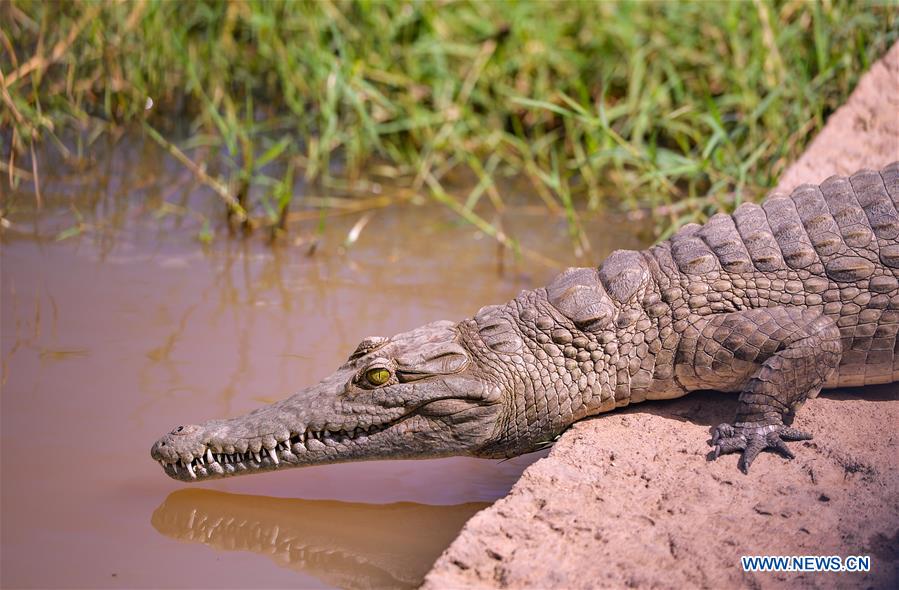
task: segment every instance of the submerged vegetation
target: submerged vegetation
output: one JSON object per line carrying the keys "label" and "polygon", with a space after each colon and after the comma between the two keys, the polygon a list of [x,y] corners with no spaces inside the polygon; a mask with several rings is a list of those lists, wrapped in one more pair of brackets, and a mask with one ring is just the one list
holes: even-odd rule
{"label": "submerged vegetation", "polygon": [[[9,182],[32,181],[39,200],[40,162],[35,159],[35,145],[42,141],[67,149],[58,139],[65,130],[75,131],[84,150],[98,137],[134,126],[158,143],[222,198],[231,224],[271,229],[273,236],[286,230],[290,211],[329,206],[329,200],[305,200],[296,183],[316,183],[328,190],[353,192],[359,209],[416,194],[430,195],[505,245],[515,246],[495,222],[510,200],[502,178],[522,179],[547,211],[566,216],[573,241],[580,250],[589,246],[579,230],[578,212],[609,203],[626,208],[656,207],[660,233],[763,194],[852,91],[860,75],[899,37],[899,11],[895,6],[849,1],[641,2],[317,1],[175,2],[144,0],[125,2],[11,0],[0,6],[0,131],[3,171]],[[366,195],[374,179],[389,178],[392,195]]]}

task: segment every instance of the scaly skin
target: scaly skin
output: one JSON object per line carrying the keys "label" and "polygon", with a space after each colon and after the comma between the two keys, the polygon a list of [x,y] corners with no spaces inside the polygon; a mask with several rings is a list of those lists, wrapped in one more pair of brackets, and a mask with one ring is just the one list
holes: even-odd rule
{"label": "scaly skin", "polygon": [[298,466],[358,460],[449,456],[509,457],[541,448],[577,420],[646,399],[671,399],[702,388],[739,393],[735,422],[712,429],[713,454],[741,452],[740,466],[745,472],[761,450],[772,449],[792,458],[785,442],[811,437],[787,425],[800,405],[826,387],[899,382],[899,161],[880,172],[862,171],[848,179],[833,177],[818,186],[802,185],[789,196],[771,194],[762,205],[744,204],[732,216],[717,214],[703,226],[688,224],[667,241],[641,252],[616,250],[599,268],[569,268],[545,288],[524,292],[506,304],[486,307],[461,323],[436,322],[391,338],[366,338],[343,366],[321,383],[243,417],[178,427],[154,444],[151,453],[169,476],[187,481]]}

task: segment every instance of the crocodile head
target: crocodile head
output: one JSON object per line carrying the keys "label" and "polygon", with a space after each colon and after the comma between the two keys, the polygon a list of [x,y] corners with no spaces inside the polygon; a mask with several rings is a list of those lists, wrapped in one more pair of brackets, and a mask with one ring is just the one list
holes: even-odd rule
{"label": "crocodile head", "polygon": [[[643,259],[637,252],[617,251],[600,268],[572,268],[560,274],[547,288],[524,291],[507,304],[483,307],[474,317],[458,322],[435,322],[391,338],[374,337],[363,340],[344,365],[323,381],[284,400],[237,418],[178,427],[154,443],[151,453],[171,477],[186,481],[318,464],[377,459],[430,458],[458,455],[481,457],[510,457],[547,446],[570,424],[582,418],[627,403],[630,374],[620,368],[641,365],[619,355],[618,341],[633,342],[635,329],[653,324],[642,309],[649,283]],[[642,347],[629,345],[635,355]]]}
{"label": "crocodile head", "polygon": [[454,455],[491,456],[491,443],[497,436],[505,388],[471,352],[472,348],[459,324],[444,321],[432,323],[391,338],[373,337],[364,339],[345,363],[323,381],[288,398],[239,417],[177,427],[153,444],[151,455],[173,479],[191,481],[311,465],[362,460],[433,457]]}

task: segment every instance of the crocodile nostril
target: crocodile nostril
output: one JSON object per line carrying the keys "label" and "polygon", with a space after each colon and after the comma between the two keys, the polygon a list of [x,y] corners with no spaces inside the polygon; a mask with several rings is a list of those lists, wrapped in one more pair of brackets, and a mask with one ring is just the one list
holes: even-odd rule
{"label": "crocodile nostril", "polygon": [[196,433],[202,430],[202,426],[190,424],[192,425],[181,425],[172,430],[170,434],[174,436],[182,436],[191,435]]}

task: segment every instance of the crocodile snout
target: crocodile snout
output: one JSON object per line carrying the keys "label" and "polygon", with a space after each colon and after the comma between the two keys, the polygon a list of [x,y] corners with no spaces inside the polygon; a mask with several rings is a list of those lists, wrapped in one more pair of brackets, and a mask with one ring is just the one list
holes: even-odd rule
{"label": "crocodile snout", "polygon": [[186,457],[191,457],[198,453],[197,449],[204,446],[202,439],[203,428],[198,425],[180,425],[156,441],[151,448],[151,455],[154,460],[169,463],[173,463]]}

